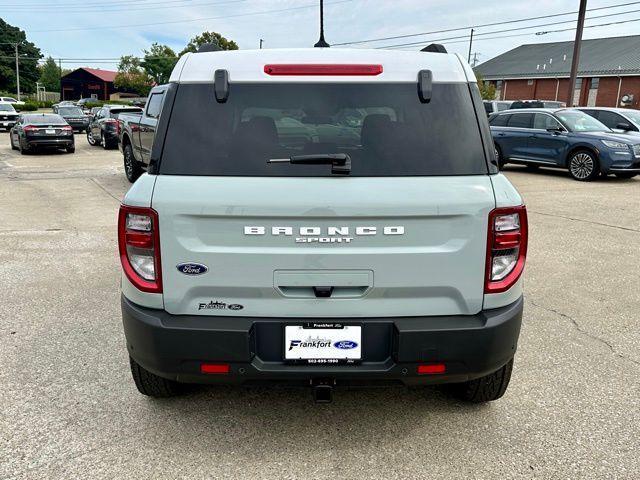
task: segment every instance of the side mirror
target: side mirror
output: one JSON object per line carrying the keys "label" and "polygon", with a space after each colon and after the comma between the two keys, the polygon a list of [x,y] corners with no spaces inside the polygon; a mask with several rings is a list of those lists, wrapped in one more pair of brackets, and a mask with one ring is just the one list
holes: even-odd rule
{"label": "side mirror", "polygon": [[622,123],[618,123],[615,128],[620,130],[627,131],[633,130],[633,128],[629,123],[621,122]]}

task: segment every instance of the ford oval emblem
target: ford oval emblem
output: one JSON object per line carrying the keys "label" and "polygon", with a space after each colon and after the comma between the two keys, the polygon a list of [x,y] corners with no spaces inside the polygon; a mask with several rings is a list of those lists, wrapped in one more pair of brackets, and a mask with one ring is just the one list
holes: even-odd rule
{"label": "ford oval emblem", "polygon": [[197,263],[182,263],[177,265],[177,270],[186,275],[200,275],[205,273],[208,271],[208,267],[205,265]]}
{"label": "ford oval emblem", "polygon": [[243,305],[237,304],[230,304],[229,306],[228,304],[228,309],[233,310],[241,310],[245,307]]}
{"label": "ford oval emblem", "polygon": [[342,340],[334,343],[334,347],[340,349],[353,349],[357,347],[359,345],[355,342],[350,340]]}

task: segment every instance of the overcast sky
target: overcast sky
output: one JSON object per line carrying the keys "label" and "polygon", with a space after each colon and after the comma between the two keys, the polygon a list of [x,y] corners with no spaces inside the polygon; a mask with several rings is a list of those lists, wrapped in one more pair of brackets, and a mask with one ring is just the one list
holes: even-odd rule
{"label": "overcast sky", "polygon": [[[115,69],[116,61],[97,61],[103,58],[112,59],[127,54],[140,56],[152,42],[167,44],[177,51],[181,50],[191,37],[205,30],[216,31],[237,42],[241,49],[258,48],[260,38],[264,39],[264,48],[311,47],[318,38],[318,0],[4,0],[0,0],[0,14],[5,21],[26,31],[28,39],[36,43],[45,54],[53,57],[91,59],[62,64],[66,67],[85,66]],[[498,2],[428,0],[325,0],[325,36],[329,44],[441,30],[576,11],[579,0],[515,0]],[[574,28],[576,14],[517,23],[478,28],[472,51],[477,52],[480,63],[521,44],[571,40],[575,33],[571,31],[535,35],[536,32]],[[608,15],[604,18],[588,20],[586,26],[640,18],[640,1],[620,0],[589,0],[588,8],[611,7],[587,13],[587,18]],[[640,32],[640,21],[585,29],[584,38],[629,35]],[[468,29],[395,40],[355,45],[359,48],[376,47],[412,42],[444,39],[468,35]],[[468,54],[468,37],[441,41],[450,51]],[[570,20],[574,22],[531,28],[525,27]],[[482,40],[482,37],[517,35],[507,38]],[[507,29],[511,32],[489,33]],[[419,46],[406,46],[408,50]]]}

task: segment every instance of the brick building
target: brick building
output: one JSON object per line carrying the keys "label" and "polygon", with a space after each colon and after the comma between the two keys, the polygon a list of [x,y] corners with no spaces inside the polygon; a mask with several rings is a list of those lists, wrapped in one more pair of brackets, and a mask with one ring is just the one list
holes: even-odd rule
{"label": "brick building", "polygon": [[[534,99],[566,101],[574,41],[523,45],[487,61],[475,68],[476,73],[496,86],[496,98],[502,100]],[[640,35],[632,36],[583,40],[578,71],[578,77],[573,97],[574,105],[585,106],[621,106],[640,109]]]}

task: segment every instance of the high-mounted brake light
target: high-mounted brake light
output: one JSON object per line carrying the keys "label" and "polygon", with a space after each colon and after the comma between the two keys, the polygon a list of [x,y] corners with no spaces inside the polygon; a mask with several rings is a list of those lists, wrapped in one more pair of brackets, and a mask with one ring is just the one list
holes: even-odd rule
{"label": "high-mounted brake light", "polygon": [[498,293],[506,291],[513,286],[520,277],[524,269],[526,257],[528,238],[528,227],[526,206],[498,208],[491,211],[489,215],[486,266],[485,293]]}
{"label": "high-mounted brake light", "polygon": [[264,72],[269,75],[276,76],[375,76],[380,74],[384,71],[382,65],[376,64],[269,64],[264,66]]}
{"label": "high-mounted brake light", "polygon": [[159,236],[158,217],[157,212],[150,208],[136,207],[121,205],[119,213],[118,226],[119,253],[121,262],[125,275],[134,286],[143,292],[162,293],[162,283]]}

